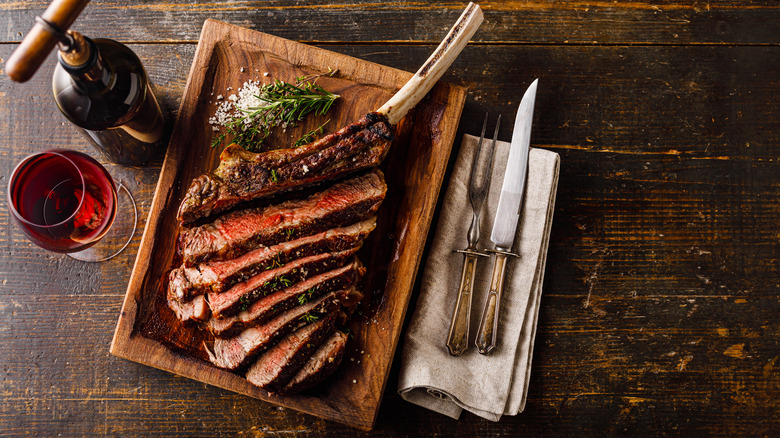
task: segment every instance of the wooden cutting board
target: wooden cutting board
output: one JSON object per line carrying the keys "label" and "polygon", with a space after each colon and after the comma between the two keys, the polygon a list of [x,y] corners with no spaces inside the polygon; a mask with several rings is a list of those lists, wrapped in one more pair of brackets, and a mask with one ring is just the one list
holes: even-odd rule
{"label": "wooden cutting board", "polygon": [[292,396],[272,396],[247,382],[242,376],[215,367],[203,358],[203,332],[179,323],[165,304],[164,279],[176,262],[175,245],[179,229],[176,210],[192,178],[215,169],[221,149],[209,147],[215,133],[207,120],[214,115],[216,105],[250,80],[294,82],[296,77],[338,70],[334,76],[318,78],[319,85],[342,96],[325,117],[309,117],[300,125],[270,137],[271,146],[283,147],[330,118],[326,131],[331,132],[378,108],[411,77],[410,73],[209,19],[204,24],[148,218],[110,350],[115,355],[239,393],[366,430],[374,424],[402,326],[466,96],[465,88],[439,83],[399,125],[390,151],[382,166],[389,190],[379,213],[377,229],[369,236],[359,256],[368,269],[366,294],[359,316],[351,322],[348,349],[340,368],[326,382],[308,392]]}

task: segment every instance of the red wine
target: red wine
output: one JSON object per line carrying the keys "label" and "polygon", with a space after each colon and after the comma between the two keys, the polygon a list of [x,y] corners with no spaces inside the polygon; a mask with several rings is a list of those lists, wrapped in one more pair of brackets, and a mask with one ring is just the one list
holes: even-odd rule
{"label": "red wine", "polygon": [[9,186],[8,197],[12,215],[21,228],[34,243],[48,250],[58,252],[73,252],[82,250],[97,242],[109,229],[115,217],[117,200],[113,180],[103,166],[87,155],[75,151],[58,149],[32,155],[20,163],[14,171]]}

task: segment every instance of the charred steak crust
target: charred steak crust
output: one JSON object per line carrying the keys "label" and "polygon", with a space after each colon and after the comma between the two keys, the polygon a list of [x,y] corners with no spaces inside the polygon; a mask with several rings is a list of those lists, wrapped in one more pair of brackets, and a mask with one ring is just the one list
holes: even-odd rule
{"label": "charred steak crust", "polygon": [[[384,157],[394,136],[394,130],[384,115],[372,112],[352,124],[309,144],[296,148],[274,150],[262,153],[248,152],[236,145],[229,145],[220,156],[220,163],[214,173],[195,178],[186,193],[178,211],[178,219],[185,224],[230,208],[243,201],[254,199],[340,177],[348,173],[378,165]],[[358,160],[357,156],[360,152],[373,147],[378,148],[378,153],[373,154],[375,160]]]}
{"label": "charred steak crust", "polygon": [[300,147],[257,154],[246,151],[235,145],[228,146],[220,156],[220,164],[214,172],[194,179],[179,208],[178,218],[184,225],[229,210],[240,203],[344,177],[366,169],[374,169],[336,183],[304,199],[226,213],[210,223],[181,231],[177,244],[183,265],[169,272],[167,296],[169,305],[181,320],[200,320],[216,337],[207,351],[212,363],[219,367],[235,371],[243,369],[259,356],[245,375],[250,382],[269,391],[289,394],[312,387],[334,372],[344,355],[347,336],[335,329],[362,295],[355,291],[355,285],[366,270],[353,256],[376,225],[374,216],[387,191],[382,172],[375,168],[385,157],[394,136],[394,129],[383,114],[369,113],[358,121],[313,143]]}
{"label": "charred steak crust", "polygon": [[[237,315],[221,318],[212,318],[208,320],[207,327],[212,334],[217,337],[231,337],[250,327],[259,325],[296,305],[314,300],[321,296],[336,290],[346,289],[355,284],[365,274],[365,269],[357,260],[349,265],[318,275],[284,290],[262,298]],[[342,300],[342,306],[348,307],[353,304],[355,296],[362,296],[359,292],[353,291]]]}
{"label": "charred steak crust", "polygon": [[229,339],[216,338],[214,342],[213,348],[207,352],[212,363],[219,367],[231,370],[236,370],[247,364],[251,359],[271,347],[280,339],[290,333],[308,324],[313,319],[319,319],[330,313],[338,312],[339,303],[346,291],[340,291],[331,293],[312,302],[294,308],[259,326],[252,327]]}
{"label": "charred steak crust", "polygon": [[250,367],[246,374],[247,381],[269,392],[277,392],[285,386],[324,341],[331,336],[335,329],[336,314],[332,313],[294,332],[283,339],[260,356]]}
{"label": "charred steak crust", "polygon": [[259,246],[268,246],[321,232],[325,230],[350,224],[367,218],[375,213],[384,198],[387,189],[381,171],[375,169],[370,172],[338,183],[303,200],[289,201],[261,208],[238,211],[226,215],[208,224],[183,230],[179,237],[178,248],[186,266],[210,260],[225,260],[233,258]]}
{"label": "charred steak crust", "polygon": [[311,388],[320,383],[326,378],[333,374],[340,364],[346,351],[347,335],[337,330],[329,339],[324,342],[301,368],[284,388],[278,392],[282,394],[291,394],[300,392]]}
{"label": "charred steak crust", "polygon": [[242,310],[246,310],[253,303],[268,295],[285,289],[312,276],[344,266],[358,249],[354,248],[349,250],[333,253],[320,254],[297,260],[278,268],[266,271],[251,278],[245,282],[237,284],[227,291],[222,293],[208,293],[208,300],[213,316],[217,318],[234,315]]}
{"label": "charred steak crust", "polygon": [[168,300],[187,301],[205,292],[223,292],[234,285],[260,273],[265,270],[292,262],[293,260],[328,252],[337,252],[360,247],[367,236],[376,226],[376,216],[349,226],[329,230],[313,235],[267,247],[257,248],[235,259],[203,263],[192,267],[181,266],[172,270],[169,275],[168,292]]}

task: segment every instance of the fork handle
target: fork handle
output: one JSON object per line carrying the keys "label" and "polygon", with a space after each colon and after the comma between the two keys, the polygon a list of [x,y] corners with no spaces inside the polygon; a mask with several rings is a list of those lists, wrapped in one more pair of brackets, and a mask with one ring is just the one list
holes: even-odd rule
{"label": "fork handle", "polygon": [[498,331],[498,319],[501,299],[501,295],[503,288],[507,255],[502,253],[496,253],[492,276],[490,289],[481,318],[476,340],[476,345],[480,354],[489,354],[496,346]]}
{"label": "fork handle", "polygon": [[447,347],[451,355],[458,356],[465,352],[468,346],[469,324],[474,282],[478,257],[474,254],[465,253],[462,275],[456,303],[451,322],[447,343]]}

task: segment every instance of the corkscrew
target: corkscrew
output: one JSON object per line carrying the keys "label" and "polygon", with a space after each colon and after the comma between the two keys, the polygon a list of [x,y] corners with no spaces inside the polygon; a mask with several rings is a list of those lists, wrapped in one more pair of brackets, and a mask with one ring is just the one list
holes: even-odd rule
{"label": "corkscrew", "polygon": [[[61,44],[60,51],[68,53],[77,52],[78,40],[68,30],[87,4],[89,0],[54,0],[41,16],[36,17],[34,26],[6,62],[5,71],[10,78],[17,82],[24,82],[30,79],[42,64],[57,44]],[[73,62],[86,62],[82,54],[72,59]]]}

